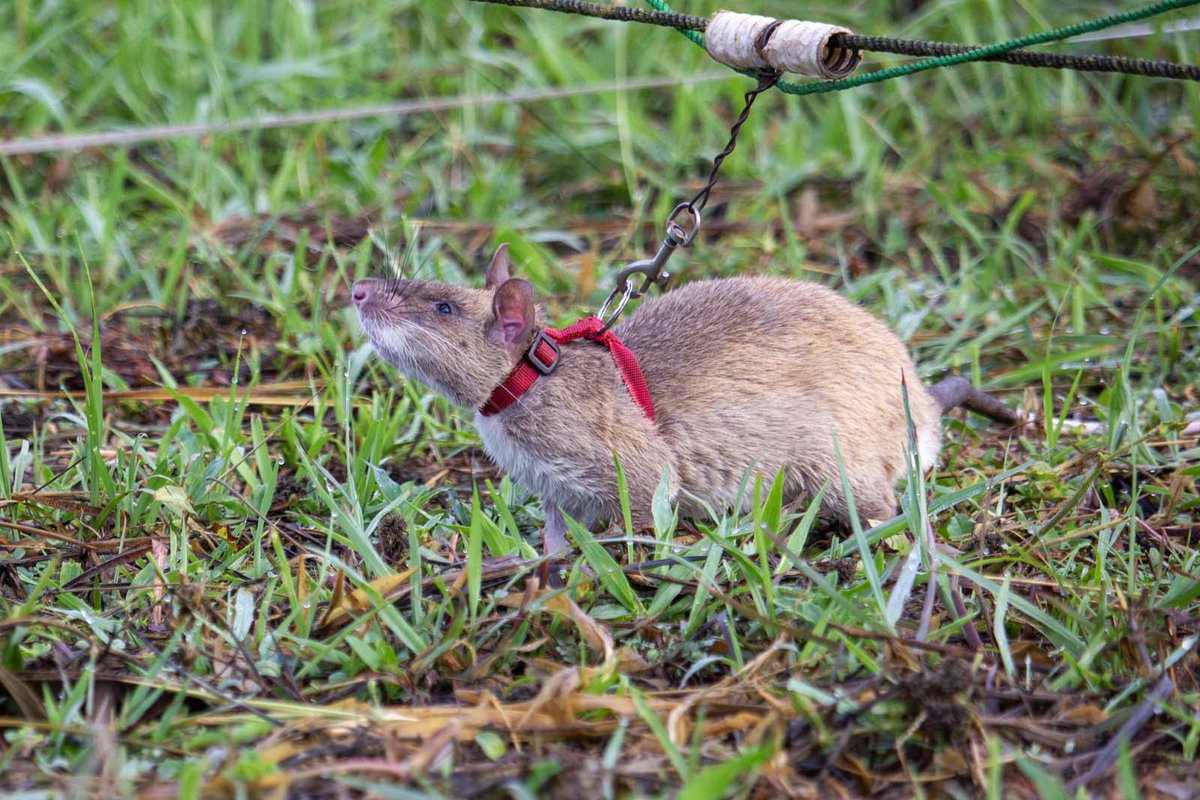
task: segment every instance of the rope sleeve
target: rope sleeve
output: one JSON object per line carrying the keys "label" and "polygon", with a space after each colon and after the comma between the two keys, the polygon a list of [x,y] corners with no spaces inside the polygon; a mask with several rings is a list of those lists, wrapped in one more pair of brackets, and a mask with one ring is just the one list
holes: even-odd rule
{"label": "rope sleeve", "polygon": [[[825,79],[843,78],[853,72],[862,59],[861,50],[833,45],[831,38],[838,34],[852,34],[847,28],[829,24],[787,19],[781,23],[769,17],[720,10],[711,17],[705,30],[704,45],[711,57],[724,64],[743,69],[789,72]],[[765,45],[758,48],[765,34],[768,38]],[[767,31],[772,25],[777,25],[772,33]]]}

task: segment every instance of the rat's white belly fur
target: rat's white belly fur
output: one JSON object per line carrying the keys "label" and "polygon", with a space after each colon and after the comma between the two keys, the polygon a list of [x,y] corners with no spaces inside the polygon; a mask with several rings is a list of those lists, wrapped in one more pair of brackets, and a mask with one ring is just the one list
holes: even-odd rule
{"label": "rat's white belly fur", "polygon": [[609,512],[602,500],[605,486],[589,486],[589,476],[579,465],[566,460],[546,458],[544,454],[536,454],[509,435],[505,424],[497,417],[487,417],[477,413],[474,421],[489,457],[506,471],[520,484],[543,500],[560,506],[568,515],[585,524],[590,524]]}

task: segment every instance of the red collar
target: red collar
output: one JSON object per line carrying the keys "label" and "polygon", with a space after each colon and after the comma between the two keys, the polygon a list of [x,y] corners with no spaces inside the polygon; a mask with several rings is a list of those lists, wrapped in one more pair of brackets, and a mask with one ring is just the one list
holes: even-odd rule
{"label": "red collar", "polygon": [[511,405],[543,375],[549,375],[558,365],[561,355],[560,345],[578,339],[586,339],[603,345],[609,349],[631,395],[651,421],[656,420],[653,403],[637,358],[611,329],[601,332],[604,322],[593,316],[581,319],[564,329],[545,328],[537,334],[530,348],[501,384],[496,387],[480,410],[482,416],[493,416]]}

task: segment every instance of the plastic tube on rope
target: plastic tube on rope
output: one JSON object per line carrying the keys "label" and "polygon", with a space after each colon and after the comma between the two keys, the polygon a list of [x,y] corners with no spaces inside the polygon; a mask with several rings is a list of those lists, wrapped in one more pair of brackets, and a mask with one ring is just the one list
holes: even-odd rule
{"label": "plastic tube on rope", "polygon": [[852,73],[862,60],[862,53],[858,49],[831,46],[830,39],[834,34],[852,34],[848,28],[829,24],[795,20],[784,20],[770,35],[761,51],[758,46],[762,33],[777,20],[767,17],[720,10],[711,17],[705,30],[704,45],[711,57],[724,64],[743,69],[781,71],[828,79],[843,78]]}

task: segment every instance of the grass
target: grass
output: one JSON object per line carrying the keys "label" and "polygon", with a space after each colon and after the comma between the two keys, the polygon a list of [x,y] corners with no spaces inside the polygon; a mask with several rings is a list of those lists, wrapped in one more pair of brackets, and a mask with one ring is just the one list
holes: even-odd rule
{"label": "grass", "polygon": [[[670,31],[469,4],[200,2],[103,4],[14,2],[0,6],[0,139],[663,77],[673,86],[583,94],[29,156],[0,156],[0,730],[0,785],[7,796],[335,796],[811,796],[1159,797],[1195,783],[1200,730],[1196,648],[1200,611],[1197,280],[1197,86],[974,63],[823,98],[760,98],[709,208],[705,238],[671,264],[681,279],[760,271],[823,281],[882,316],[910,344],[927,380],[955,370],[1044,420],[1016,433],[970,418],[949,423],[941,469],[902,488],[903,516],[869,530],[840,531],[771,492],[749,513],[683,522],[659,501],[653,530],[574,531],[581,556],[560,590],[530,583],[541,508],[484,459],[466,413],[400,379],[365,348],[346,298],[353,278],[401,271],[476,282],[493,247],[504,241],[562,322],[597,304],[617,267],[653,250],[667,211],[699,186],[747,87]],[[921,2],[814,4],[805,13],[870,33],[987,42],[1113,11],[1116,3]],[[1161,35],[1086,45],[1107,53],[1197,61],[1195,35]],[[742,10],[785,15],[787,3],[761,1]]]}

